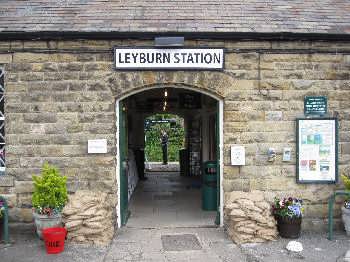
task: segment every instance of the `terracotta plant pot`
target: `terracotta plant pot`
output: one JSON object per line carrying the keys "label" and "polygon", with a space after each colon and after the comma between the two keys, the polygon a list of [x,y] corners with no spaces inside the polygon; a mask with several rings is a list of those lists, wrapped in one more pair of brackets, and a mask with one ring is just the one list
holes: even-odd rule
{"label": "terracotta plant pot", "polygon": [[36,232],[40,239],[43,239],[42,232],[43,229],[48,228],[58,227],[62,227],[62,218],[61,214],[57,215],[48,216],[46,215],[41,215],[34,212],[33,211],[33,215],[36,227]]}
{"label": "terracotta plant pot", "polygon": [[277,224],[277,228],[279,233],[281,237],[286,238],[290,238],[295,239],[300,237],[301,227],[302,218],[301,217],[297,218],[284,217],[276,216]]}

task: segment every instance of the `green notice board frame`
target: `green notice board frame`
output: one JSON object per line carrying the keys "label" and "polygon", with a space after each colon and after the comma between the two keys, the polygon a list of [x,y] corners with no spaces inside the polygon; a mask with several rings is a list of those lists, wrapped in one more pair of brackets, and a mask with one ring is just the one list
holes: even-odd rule
{"label": "green notice board frame", "polygon": [[325,96],[306,96],[304,99],[304,114],[307,115],[316,115],[323,116],[327,114],[327,97]]}
{"label": "green notice board frame", "polygon": [[297,135],[296,140],[297,144],[296,157],[296,182],[305,184],[309,183],[322,184],[334,184],[338,182],[338,119],[333,117],[323,118],[316,117],[314,118],[296,118],[296,130]]}

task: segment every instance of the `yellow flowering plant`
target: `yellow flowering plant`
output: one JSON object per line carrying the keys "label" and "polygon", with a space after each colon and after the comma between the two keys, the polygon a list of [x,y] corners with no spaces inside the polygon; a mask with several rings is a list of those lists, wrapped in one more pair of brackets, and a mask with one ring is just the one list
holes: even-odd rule
{"label": "yellow flowering plant", "polygon": [[[346,190],[350,191],[350,175],[348,174],[342,174],[341,176],[341,180],[342,180]],[[350,209],[350,198],[348,197],[347,197],[344,202],[344,206],[346,209]]]}

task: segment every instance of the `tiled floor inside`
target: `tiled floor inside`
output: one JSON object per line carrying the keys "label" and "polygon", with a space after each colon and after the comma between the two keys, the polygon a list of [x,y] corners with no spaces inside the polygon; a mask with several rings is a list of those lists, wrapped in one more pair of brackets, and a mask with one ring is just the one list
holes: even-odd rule
{"label": "tiled floor inside", "polygon": [[193,227],[215,226],[216,211],[203,211],[201,207],[201,198],[200,179],[195,177],[181,177],[178,172],[146,172],[147,181],[140,181],[131,199],[129,206],[131,214],[126,226],[136,228]]}

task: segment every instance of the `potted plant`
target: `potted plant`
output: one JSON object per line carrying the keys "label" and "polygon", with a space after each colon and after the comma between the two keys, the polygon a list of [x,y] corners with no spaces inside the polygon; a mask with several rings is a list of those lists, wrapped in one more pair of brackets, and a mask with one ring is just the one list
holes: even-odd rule
{"label": "potted plant", "polygon": [[62,227],[62,219],[61,212],[63,208],[67,201],[67,196],[66,177],[60,175],[57,168],[46,163],[43,166],[41,173],[41,176],[33,176],[33,180],[34,190],[32,197],[33,215],[35,222],[36,227],[36,231],[39,237],[42,238],[42,230],[46,228],[55,227]]}
{"label": "potted plant", "polygon": [[[344,204],[341,209],[342,211],[342,220],[344,224],[345,230],[348,236],[350,236],[350,198],[348,197],[346,198],[345,199]],[[342,180],[344,184],[346,190],[349,191],[350,189],[350,175],[346,174],[342,174],[341,177]]]}
{"label": "potted plant", "polygon": [[274,203],[272,206],[272,212],[277,222],[277,228],[280,235],[285,238],[298,238],[300,235],[303,209],[302,204],[302,200],[296,198],[291,197],[287,198],[282,198],[284,199],[276,198],[274,199]]}

